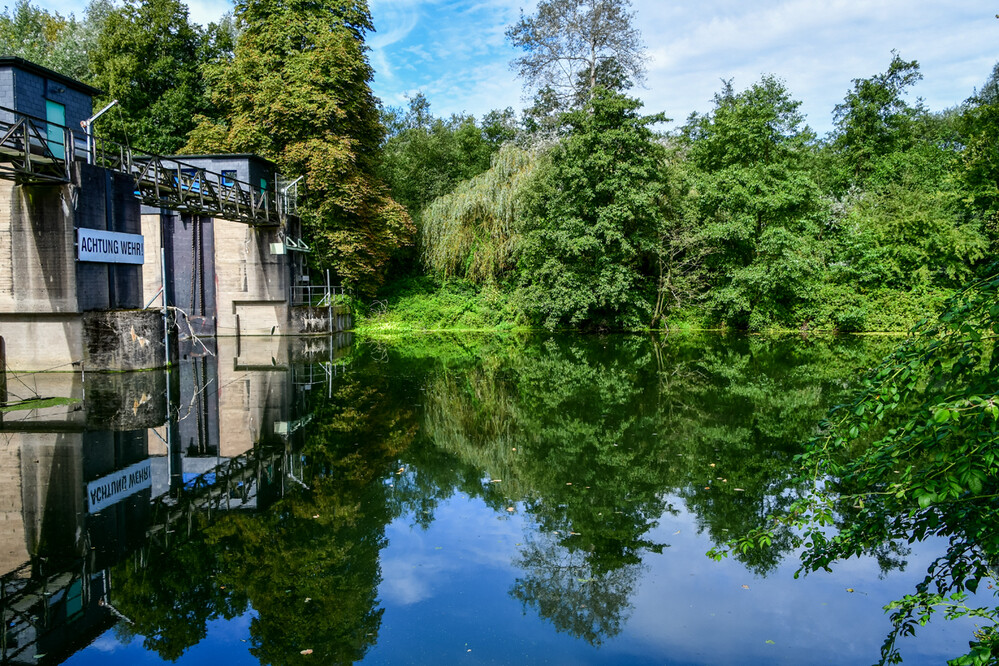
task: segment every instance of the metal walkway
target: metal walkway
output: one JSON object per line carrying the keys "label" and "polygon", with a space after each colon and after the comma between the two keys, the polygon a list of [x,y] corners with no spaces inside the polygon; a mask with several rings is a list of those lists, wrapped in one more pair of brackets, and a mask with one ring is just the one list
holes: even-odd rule
{"label": "metal walkway", "polygon": [[[91,640],[111,626],[116,619],[110,602],[111,569],[95,570],[92,552],[64,562],[50,563],[44,558],[27,563],[15,570],[0,577],[0,620],[4,624],[0,636],[0,665],[33,663],[42,656],[34,654],[41,644],[48,643],[50,648],[61,640],[58,635],[69,624],[79,624],[78,630],[89,631],[90,624],[98,627]],[[262,483],[280,483],[280,495],[284,495],[286,478],[300,485],[294,471],[301,466],[301,458],[287,446],[279,447],[257,445],[243,454],[224,461],[214,469],[201,475],[178,491],[152,499],[150,520],[143,545],[131,554],[135,566],[155,565],[153,557],[188,539],[197,513],[206,514],[209,522],[225,511],[256,508],[257,490]],[[91,545],[88,532],[85,536],[85,547]]]}
{"label": "metal walkway", "polygon": [[280,178],[276,178],[273,190],[261,191],[248,183],[167,157],[141,152],[94,136],[89,143],[86,135],[23,113],[0,106],[0,179],[12,180],[20,184],[71,183],[73,162],[90,163],[133,178],[136,197],[145,205],[192,214],[266,226],[279,225],[290,215],[297,215],[297,180],[283,190],[279,189]]}

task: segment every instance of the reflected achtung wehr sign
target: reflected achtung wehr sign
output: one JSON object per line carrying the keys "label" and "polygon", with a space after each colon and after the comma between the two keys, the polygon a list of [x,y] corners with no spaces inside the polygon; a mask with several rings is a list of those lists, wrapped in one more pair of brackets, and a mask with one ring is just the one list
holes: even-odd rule
{"label": "reflected achtung wehr sign", "polygon": [[152,484],[151,460],[147,459],[90,482],[87,485],[87,501],[89,513],[94,513],[114,504],[144,489],[151,488]]}
{"label": "reflected achtung wehr sign", "polygon": [[137,264],[144,264],[144,237],[140,234],[133,234],[92,229],[78,228],[77,233],[77,261],[112,263]]}

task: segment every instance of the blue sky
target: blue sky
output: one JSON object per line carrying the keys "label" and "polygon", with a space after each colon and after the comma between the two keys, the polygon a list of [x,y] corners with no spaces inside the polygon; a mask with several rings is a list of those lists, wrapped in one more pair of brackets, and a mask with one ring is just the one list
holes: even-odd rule
{"label": "blue sky", "polygon": [[[810,125],[822,134],[830,129],[832,107],[842,99],[854,79],[884,71],[895,48],[905,60],[919,60],[925,78],[913,91],[934,111],[958,104],[984,81],[999,58],[999,3],[995,0],[760,0],[633,0],[636,22],[648,46],[650,59],[646,84],[632,92],[645,101],[647,113],[662,111],[681,122],[693,111],[707,111],[722,79],[732,78],[740,90],[769,72],[784,78],[794,98],[801,100]],[[404,106],[408,95],[423,91],[436,115],[466,112],[478,116],[494,108],[524,108],[523,90],[507,63],[518,54],[505,41],[504,28],[516,20],[521,9],[532,13],[537,0],[369,0],[376,30],[369,38],[371,62],[376,71],[373,90],[389,106]],[[191,18],[202,23],[213,20],[232,7],[228,0],[191,0]],[[45,0],[39,4],[66,13],[79,10],[80,5],[66,0]]]}

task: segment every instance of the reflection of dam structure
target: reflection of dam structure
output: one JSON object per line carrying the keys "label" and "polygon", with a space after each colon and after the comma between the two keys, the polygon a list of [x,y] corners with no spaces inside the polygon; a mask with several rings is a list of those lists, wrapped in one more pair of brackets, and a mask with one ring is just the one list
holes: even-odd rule
{"label": "reflection of dam structure", "polygon": [[[218,346],[192,348],[176,370],[140,373],[32,375],[23,379],[47,394],[70,395],[79,402],[47,409],[4,414],[0,426],[0,612],[5,626],[0,638],[0,663],[59,663],[122,619],[110,603],[111,567],[132,556],[138,566],[155,566],[155,555],[188,535],[196,514],[209,519],[223,511],[264,509],[300,483],[302,459],[296,452],[294,433],[298,425],[308,421],[307,405],[293,394],[303,375],[311,381],[339,371],[346,338],[220,340]],[[305,359],[326,365],[300,370],[296,363]]]}

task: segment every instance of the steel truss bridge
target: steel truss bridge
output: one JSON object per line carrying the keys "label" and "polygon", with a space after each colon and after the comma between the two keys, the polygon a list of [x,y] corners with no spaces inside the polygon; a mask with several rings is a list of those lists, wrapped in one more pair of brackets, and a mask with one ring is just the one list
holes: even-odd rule
{"label": "steel truss bridge", "polygon": [[88,163],[130,177],[135,185],[135,195],[143,204],[190,214],[223,219],[261,226],[278,226],[290,215],[297,215],[297,180],[283,187],[281,178],[277,177],[272,189],[262,191],[248,183],[171,158],[138,151],[111,141],[87,135],[5,107],[0,107],[0,179],[12,180],[20,184],[71,183],[73,163]]}

